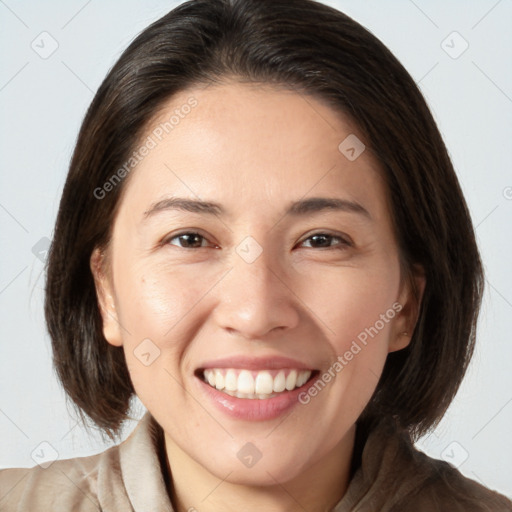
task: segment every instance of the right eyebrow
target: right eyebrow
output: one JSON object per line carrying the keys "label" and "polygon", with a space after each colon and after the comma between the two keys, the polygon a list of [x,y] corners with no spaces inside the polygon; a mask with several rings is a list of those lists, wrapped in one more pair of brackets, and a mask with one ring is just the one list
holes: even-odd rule
{"label": "right eyebrow", "polygon": [[144,212],[144,219],[146,219],[157,213],[168,210],[177,210],[194,213],[204,213],[210,215],[221,215],[226,213],[222,206],[217,203],[199,200],[175,197],[169,197],[152,204],[150,208]]}

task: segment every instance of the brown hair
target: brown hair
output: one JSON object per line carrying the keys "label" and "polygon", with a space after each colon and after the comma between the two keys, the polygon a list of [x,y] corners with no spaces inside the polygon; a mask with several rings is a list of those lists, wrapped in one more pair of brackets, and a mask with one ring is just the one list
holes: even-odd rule
{"label": "brown hair", "polygon": [[183,3],[144,30],[123,53],[101,85],[90,106],[81,127],[62,196],[47,265],[45,315],[53,346],[55,367],[62,384],[84,420],[88,416],[110,436],[115,436],[127,414],[134,391],[122,348],[112,346],[103,338],[101,318],[89,261],[93,248],[107,245],[125,180],[99,200],[95,194],[129,158],[149,121],[169,98],[190,86],[218,82],[227,76],[250,82],[275,84],[315,96],[347,114],[358,126],[366,144],[378,160],[387,184],[392,218],[402,261],[409,271],[416,263],[425,270],[426,284],[417,323],[409,347],[389,355],[377,389],[363,416],[369,418],[394,417],[416,437],[439,422],[459,387],[473,351],[477,317],[483,289],[483,272],[468,208],[441,136],[416,83],[389,50],[371,33],[340,11],[312,0],[193,0]]}

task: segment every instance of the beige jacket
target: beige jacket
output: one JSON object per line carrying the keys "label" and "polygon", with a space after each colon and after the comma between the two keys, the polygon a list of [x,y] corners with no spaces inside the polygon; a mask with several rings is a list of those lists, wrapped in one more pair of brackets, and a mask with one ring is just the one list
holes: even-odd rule
{"label": "beige jacket", "polygon": [[[0,510],[7,512],[80,512],[99,511],[172,512],[173,508],[166,488],[164,474],[158,453],[162,453],[163,432],[150,414],[146,413],[130,436],[122,443],[96,455],[56,461],[45,469],[38,466],[28,469],[0,469]],[[433,459],[416,450],[406,435],[399,435],[389,426],[380,426],[369,435],[361,454],[361,464],[356,470],[346,493],[333,512],[429,512],[443,511],[454,512],[512,511],[512,501],[463,476],[447,463]]]}

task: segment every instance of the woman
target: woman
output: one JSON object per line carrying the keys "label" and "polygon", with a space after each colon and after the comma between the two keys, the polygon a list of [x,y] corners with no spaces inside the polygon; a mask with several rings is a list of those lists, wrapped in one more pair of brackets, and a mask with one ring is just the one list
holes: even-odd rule
{"label": "woman", "polygon": [[0,476],[5,510],[156,510],[160,511],[263,510],[353,511],[512,510],[510,500],[461,475],[454,467],[416,451],[411,443],[438,423],[459,387],[472,353],[483,284],[482,267],[468,210],[441,136],[414,81],[381,42],[343,13],[310,0],[194,0],[184,3],[146,29],[123,54],[100,87],[83,122],[65,185],[48,262],[45,313],[53,345],[55,366],[66,391],[82,412],[114,439],[128,415],[130,400],[136,393],[148,411],[128,440],[98,455],[58,461],[46,467],[2,470]]}

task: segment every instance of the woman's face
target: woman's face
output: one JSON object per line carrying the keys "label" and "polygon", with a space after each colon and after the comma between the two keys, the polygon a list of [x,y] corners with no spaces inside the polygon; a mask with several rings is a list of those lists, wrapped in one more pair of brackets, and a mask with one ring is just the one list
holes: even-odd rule
{"label": "woman's face", "polygon": [[105,336],[109,343],[123,347],[136,394],[164,429],[168,449],[178,450],[217,477],[240,483],[267,484],[288,481],[338,452],[351,448],[355,423],[375,389],[388,353],[406,346],[414,323],[409,285],[401,286],[398,252],[386,200],[386,189],[370,151],[362,146],[356,127],[319,100],[293,92],[230,82],[226,84],[190,89],[174,96],[135,149],[140,160],[126,184],[114,225],[106,279],[98,270],[98,252],[91,258],[102,306]]}

